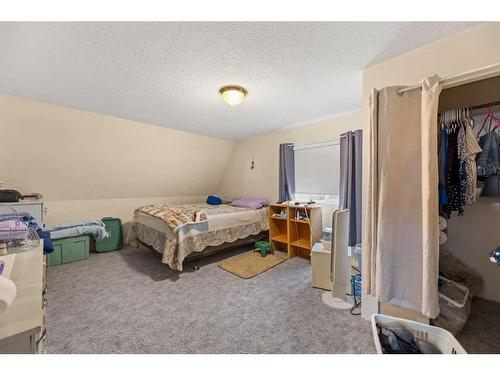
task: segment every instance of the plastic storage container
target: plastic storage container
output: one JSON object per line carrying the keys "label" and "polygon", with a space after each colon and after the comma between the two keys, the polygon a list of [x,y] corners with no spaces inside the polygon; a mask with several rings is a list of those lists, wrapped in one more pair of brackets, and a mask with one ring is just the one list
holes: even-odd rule
{"label": "plastic storage container", "polygon": [[360,273],[362,269],[362,248],[360,244],[359,244],[355,246],[353,252],[353,256],[355,257],[357,265],[357,267]]}
{"label": "plastic storage container", "polygon": [[54,250],[51,254],[47,255],[47,265],[48,267],[59,265],[87,259],[89,256],[90,237],[86,235],[71,237],[52,240]]}
{"label": "plastic storage container", "polygon": [[464,285],[455,282],[444,277],[440,276],[439,296],[440,312],[439,316],[436,319],[432,320],[432,324],[445,329],[456,335],[456,334],[460,332],[466,323],[470,315],[471,311],[470,293],[468,288]]}
{"label": "plastic storage container", "polygon": [[102,219],[105,225],[106,230],[108,234],[108,237],[101,240],[96,241],[95,246],[95,252],[108,252],[112,251],[119,250],[123,247],[123,237],[122,224],[119,218],[106,217]]}
{"label": "plastic storage container", "polygon": [[332,228],[330,227],[325,227],[322,232],[322,235],[321,242],[324,248],[328,250],[331,250],[332,236]]}
{"label": "plastic storage container", "polygon": [[386,323],[399,322],[405,325],[412,333],[417,338],[424,339],[438,347],[443,354],[468,354],[465,350],[452,334],[444,329],[413,321],[380,314],[374,314],[371,319],[372,325],[372,330],[376,348],[378,354],[382,354],[382,350],[377,330],[376,323],[378,322],[388,324]]}

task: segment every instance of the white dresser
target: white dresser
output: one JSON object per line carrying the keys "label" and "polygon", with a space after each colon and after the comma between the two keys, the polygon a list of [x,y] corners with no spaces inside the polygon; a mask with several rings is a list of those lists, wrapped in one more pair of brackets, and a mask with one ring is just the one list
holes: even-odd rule
{"label": "white dresser", "polygon": [[23,212],[27,213],[34,217],[36,222],[40,228],[43,228],[44,217],[45,211],[44,205],[42,200],[30,199],[26,199],[19,202],[5,203],[0,203],[0,214],[22,213]]}
{"label": "white dresser", "polygon": [[12,262],[9,266],[10,270],[8,275],[4,275],[13,281],[17,288],[17,293],[14,300],[4,313],[0,315],[0,353],[43,353],[43,343],[46,334],[45,325],[46,293],[44,257],[43,252],[43,241],[40,241],[39,247],[23,252],[0,257],[7,262]]}

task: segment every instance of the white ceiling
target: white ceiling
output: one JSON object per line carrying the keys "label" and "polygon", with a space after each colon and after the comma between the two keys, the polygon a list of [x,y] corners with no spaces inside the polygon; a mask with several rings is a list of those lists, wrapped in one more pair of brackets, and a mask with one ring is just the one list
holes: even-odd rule
{"label": "white ceiling", "polygon": [[[378,22],[280,23],[185,23],[161,22],[157,23],[0,23],[0,92],[18,95],[99,113],[229,139],[239,139],[262,133],[356,110],[361,107],[362,68],[395,56],[438,39],[461,31],[475,24],[469,23]],[[240,84],[249,90],[247,100],[241,105],[232,107],[224,103],[217,92],[224,84]]]}

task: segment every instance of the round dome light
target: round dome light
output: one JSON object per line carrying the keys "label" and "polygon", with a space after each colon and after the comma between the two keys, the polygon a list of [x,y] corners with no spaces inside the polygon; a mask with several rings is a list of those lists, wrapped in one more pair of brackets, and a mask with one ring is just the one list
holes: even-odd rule
{"label": "round dome light", "polygon": [[234,85],[229,85],[227,86],[223,86],[219,91],[222,97],[225,102],[232,106],[238,105],[238,104],[242,103],[248,93],[246,89],[240,86]]}

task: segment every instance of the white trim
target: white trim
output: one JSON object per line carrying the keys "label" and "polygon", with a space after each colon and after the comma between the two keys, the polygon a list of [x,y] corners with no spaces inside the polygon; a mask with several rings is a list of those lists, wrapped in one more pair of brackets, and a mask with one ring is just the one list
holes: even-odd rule
{"label": "white trim", "polygon": [[330,120],[334,120],[340,118],[345,117],[356,114],[362,114],[362,107],[355,107],[354,109],[341,112],[326,114],[322,116],[313,117],[308,120],[301,121],[297,122],[263,133],[259,133],[259,135],[271,133],[278,132],[299,127],[303,127]]}
{"label": "white trim", "polygon": [[[445,87],[451,84],[456,84],[456,82],[449,82],[451,81],[464,79],[468,76],[475,75],[475,74],[484,72],[488,70],[496,70],[500,69],[500,63],[495,63],[497,64],[492,64],[468,71],[461,73],[447,76],[443,78],[440,78],[440,82],[442,82]],[[398,94],[403,94],[403,93],[417,89],[421,89],[422,85],[421,83],[407,87],[398,90]]]}

